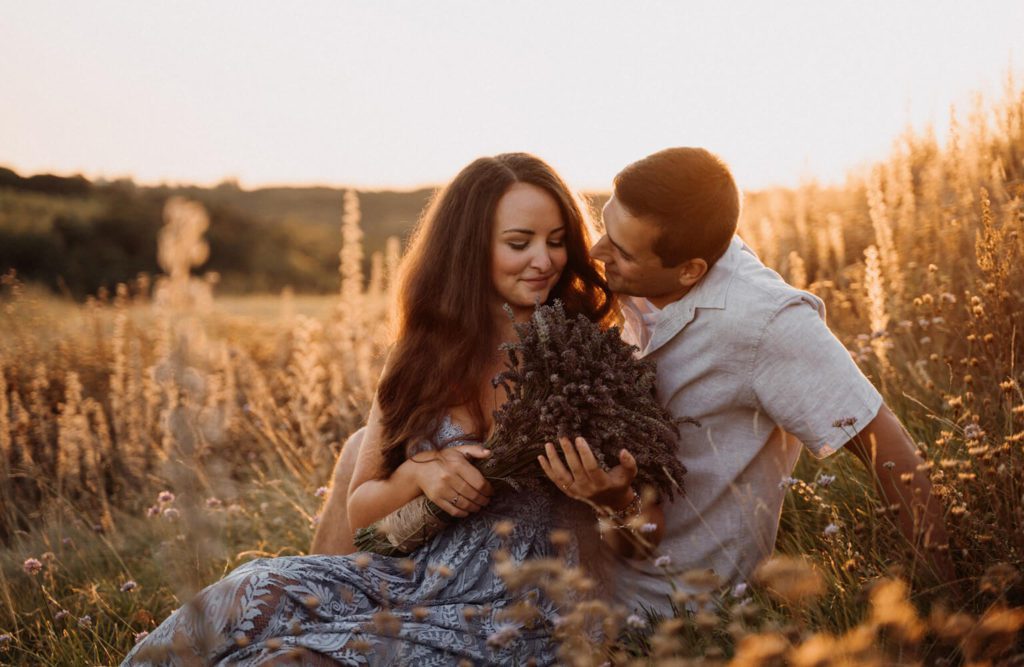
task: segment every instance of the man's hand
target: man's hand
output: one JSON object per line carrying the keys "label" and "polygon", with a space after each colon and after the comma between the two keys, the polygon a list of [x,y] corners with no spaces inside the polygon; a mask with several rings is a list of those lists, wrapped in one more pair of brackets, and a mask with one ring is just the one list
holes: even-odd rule
{"label": "man's hand", "polygon": [[551,442],[545,444],[546,455],[539,456],[538,460],[546,475],[567,495],[573,498],[586,500],[596,505],[617,511],[627,506],[632,500],[633,492],[630,487],[638,472],[635,458],[625,449],[620,450],[619,465],[606,472],[600,466],[586,440],[578,436],[574,443],[562,436],[559,441],[565,465]]}
{"label": "man's hand", "polygon": [[491,485],[470,459],[484,459],[492,455],[490,451],[479,445],[461,445],[417,454],[403,463],[401,467],[406,467],[425,496],[444,511],[455,517],[465,517],[488,504],[493,493]]}

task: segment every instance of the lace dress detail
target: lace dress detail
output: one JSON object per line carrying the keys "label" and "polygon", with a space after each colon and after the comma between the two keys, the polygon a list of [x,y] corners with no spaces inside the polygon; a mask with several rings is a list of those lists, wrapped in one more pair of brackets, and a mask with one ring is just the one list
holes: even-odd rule
{"label": "lace dress detail", "polygon": [[[556,555],[548,534],[556,527],[555,492],[548,484],[498,496],[485,508],[453,524],[408,558],[395,558],[366,553],[350,555],[265,558],[245,563],[177,610],[130,652],[122,665],[269,665],[292,660],[304,665],[371,665],[414,664],[418,667],[460,664],[522,665],[532,658],[537,665],[553,664],[557,648],[551,638],[559,609],[537,589],[511,592],[493,571],[491,553],[504,546],[514,562]],[[501,618],[501,610],[531,598],[542,616],[532,627],[521,627]],[[466,444],[464,432],[446,417],[437,435],[450,446]],[[513,535],[502,540],[491,528],[503,519],[514,523]],[[573,564],[579,560],[575,542],[561,552]]]}

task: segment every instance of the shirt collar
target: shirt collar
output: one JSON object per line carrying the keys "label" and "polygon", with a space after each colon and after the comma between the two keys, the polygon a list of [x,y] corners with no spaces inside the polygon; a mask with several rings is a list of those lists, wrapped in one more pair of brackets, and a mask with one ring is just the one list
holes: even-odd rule
{"label": "shirt collar", "polygon": [[742,257],[741,253],[746,252],[753,254],[752,250],[745,244],[739,236],[734,236],[725,252],[706,274],[704,278],[685,295],[673,303],[666,305],[663,311],[667,312],[694,309],[726,309],[727,295]]}

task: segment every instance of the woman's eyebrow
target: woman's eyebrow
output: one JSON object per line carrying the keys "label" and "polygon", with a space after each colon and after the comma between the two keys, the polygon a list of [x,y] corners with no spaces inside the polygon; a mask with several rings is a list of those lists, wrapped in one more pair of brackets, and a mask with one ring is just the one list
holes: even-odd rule
{"label": "woman's eyebrow", "polygon": [[[535,230],[516,228],[502,230],[502,234],[517,233],[528,235],[535,235]],[[554,234],[563,231],[566,227],[562,226],[551,231],[550,234]]]}

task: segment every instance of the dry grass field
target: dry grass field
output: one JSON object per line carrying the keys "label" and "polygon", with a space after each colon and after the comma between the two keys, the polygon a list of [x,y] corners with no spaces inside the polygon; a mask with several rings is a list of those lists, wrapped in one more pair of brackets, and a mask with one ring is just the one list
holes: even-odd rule
{"label": "dry grass field", "polygon": [[[926,132],[898,137],[890,157],[838,188],[803,187],[748,194],[739,233],[785,278],[825,299],[831,326],[907,427],[946,509],[957,581],[937,582],[919,551],[900,537],[891,508],[882,505],[865,470],[843,455],[818,463],[803,458],[789,487],[775,559],[745,589],[721,589],[713,582],[675,619],[624,618],[598,605],[573,610],[566,628],[601,622],[622,635],[615,645],[595,647],[565,634],[566,663],[795,665],[884,664],[1022,664],[1024,523],[1024,96],[1010,81],[1004,97],[957,117],[945,142]],[[116,664],[137,639],[200,588],[251,557],[305,553],[329,471],[342,442],[364,419],[388,342],[390,279],[397,265],[398,243],[374,258],[370,277],[362,276],[358,201],[350,196],[343,224],[339,295],[215,298],[215,278],[193,275],[207,257],[203,209],[179,199],[169,203],[159,253],[163,276],[141,279],[77,304],[50,296],[8,274],[0,287],[0,664]]]}

